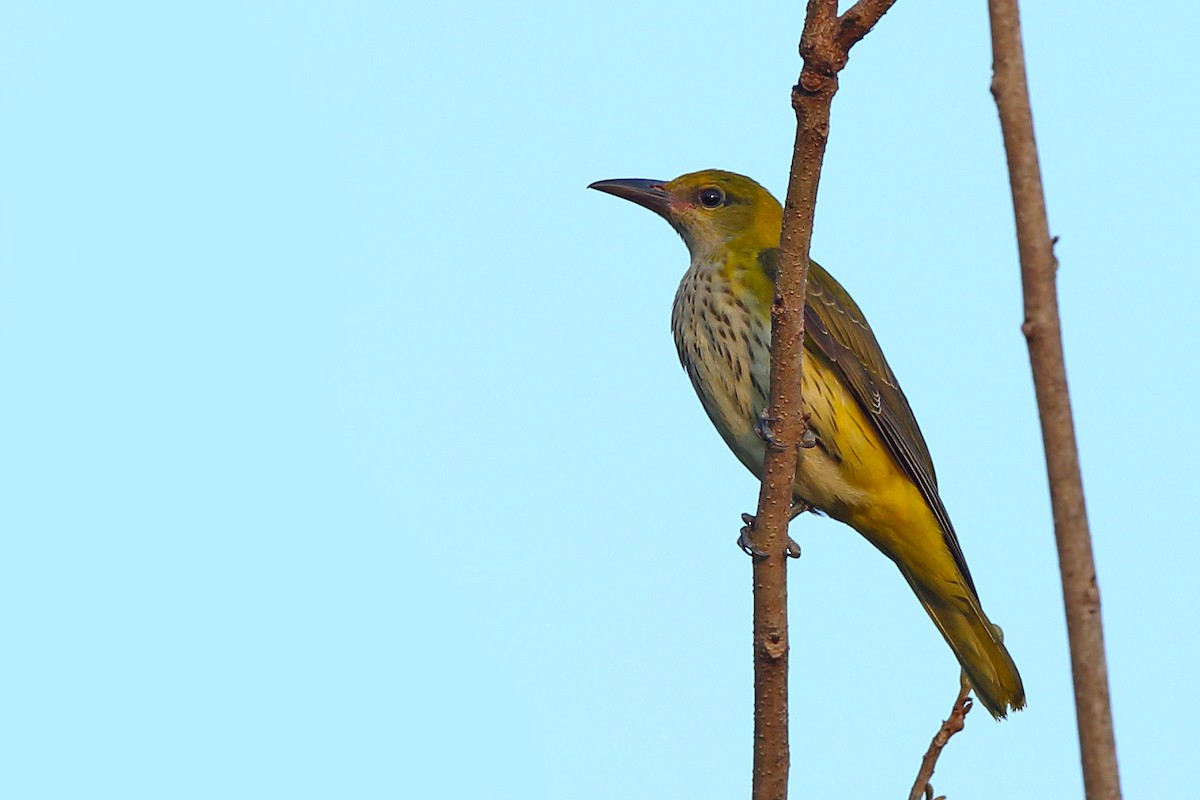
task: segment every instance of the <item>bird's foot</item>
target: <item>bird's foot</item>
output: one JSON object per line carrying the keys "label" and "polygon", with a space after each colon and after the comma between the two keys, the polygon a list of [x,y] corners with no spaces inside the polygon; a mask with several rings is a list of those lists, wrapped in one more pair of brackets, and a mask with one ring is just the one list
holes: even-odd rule
{"label": "bird's foot", "polygon": [[[755,516],[744,512],[741,516],[744,524],[740,531],[737,543],[740,549],[751,557],[765,558],[768,554],[754,547],[751,540],[755,522]],[[790,558],[798,558],[802,555],[800,546],[789,535],[785,555]],[[790,512],[789,521],[795,515]]]}
{"label": "bird's foot", "polygon": [[801,549],[798,543],[789,536],[785,553],[787,557],[797,559],[801,557]]}
{"label": "bird's foot", "polygon": [[[765,408],[759,413],[754,429],[757,435],[762,439],[773,449],[781,452],[785,447],[783,443],[779,441],[774,431],[774,425],[779,419],[768,414]],[[816,435],[809,426],[810,414],[804,414],[803,419],[805,427],[798,443],[799,447],[809,449],[816,446],[818,442]]]}
{"label": "bird's foot", "polygon": [[810,414],[803,414],[804,428],[798,444],[800,448],[811,449],[817,445],[817,438],[810,425]]}
{"label": "bird's foot", "polygon": [[779,419],[769,415],[765,408],[759,413],[757,421],[754,426],[755,433],[769,445],[773,449],[781,452],[784,448],[783,444],[778,440],[774,432],[773,426]]}
{"label": "bird's foot", "polygon": [[744,525],[740,530],[737,542],[738,547],[747,555],[752,557],[765,558],[767,554],[755,548],[752,543],[751,536],[754,527],[755,519],[754,515],[744,512],[741,516]]}

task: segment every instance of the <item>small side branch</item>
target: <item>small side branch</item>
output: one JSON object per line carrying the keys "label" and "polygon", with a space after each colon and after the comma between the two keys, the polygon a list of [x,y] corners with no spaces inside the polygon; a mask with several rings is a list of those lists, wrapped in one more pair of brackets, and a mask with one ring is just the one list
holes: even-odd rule
{"label": "small side branch", "polygon": [[839,45],[847,51],[870,32],[882,16],[889,10],[896,0],[861,0],[839,18],[839,32],[838,37]]}
{"label": "small side branch", "polygon": [[956,700],[949,718],[945,720],[933,738],[922,760],[920,769],[909,795],[909,800],[931,800],[934,792],[930,783],[939,756],[952,736],[964,729],[966,716],[974,705],[969,697],[970,687],[964,683]]}

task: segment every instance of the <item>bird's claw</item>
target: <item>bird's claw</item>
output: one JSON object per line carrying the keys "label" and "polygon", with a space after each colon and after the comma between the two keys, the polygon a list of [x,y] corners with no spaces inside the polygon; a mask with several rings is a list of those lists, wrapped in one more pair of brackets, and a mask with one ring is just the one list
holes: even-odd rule
{"label": "bird's claw", "polygon": [[801,557],[801,549],[798,543],[796,543],[789,535],[787,547],[785,553],[787,557],[797,559]]}
{"label": "bird's claw", "polygon": [[747,555],[752,557],[765,558],[767,554],[755,548],[751,541],[751,536],[755,520],[754,516],[748,513],[743,513],[741,516],[744,525],[740,530],[737,542],[738,547]]}
{"label": "bird's claw", "polygon": [[[740,549],[750,557],[766,558],[768,554],[754,547],[751,538],[755,521],[755,516],[744,512],[741,516],[745,524],[740,530],[737,542]],[[800,546],[789,535],[785,555],[790,558],[798,558],[802,555]]]}
{"label": "bird's claw", "polygon": [[757,421],[754,426],[755,433],[768,444],[772,448],[778,451],[782,451],[785,448],[775,435],[773,428],[774,423],[778,421],[778,418],[768,415],[766,408],[759,412]]}
{"label": "bird's claw", "polygon": [[817,438],[809,425],[810,419],[810,414],[804,414],[803,418],[805,426],[798,443],[799,447],[807,449],[814,448],[817,444]]}
{"label": "bird's claw", "polygon": [[[774,423],[778,422],[778,418],[768,414],[766,409],[762,409],[754,426],[755,433],[775,450],[782,451],[785,447],[776,436],[773,427]],[[816,436],[808,425],[810,418],[808,414],[804,414],[803,419],[805,427],[798,442],[799,447],[809,449],[816,446],[818,441]]]}

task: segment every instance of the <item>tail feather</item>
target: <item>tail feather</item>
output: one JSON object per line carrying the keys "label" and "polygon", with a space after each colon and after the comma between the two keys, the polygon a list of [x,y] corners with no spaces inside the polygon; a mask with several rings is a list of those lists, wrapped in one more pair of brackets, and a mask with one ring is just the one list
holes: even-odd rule
{"label": "tail feather", "polygon": [[979,701],[996,719],[1003,719],[1009,710],[1019,710],[1025,707],[1025,693],[1019,673],[1004,644],[1001,630],[987,619],[971,589],[962,583],[941,583],[937,585],[926,585],[907,570],[901,568],[911,587],[955,654]]}

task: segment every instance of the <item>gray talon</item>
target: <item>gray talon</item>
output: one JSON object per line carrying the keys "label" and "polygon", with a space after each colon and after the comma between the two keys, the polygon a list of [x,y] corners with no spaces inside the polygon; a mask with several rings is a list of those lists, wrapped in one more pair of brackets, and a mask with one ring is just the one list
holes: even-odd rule
{"label": "gray talon", "polygon": [[758,414],[758,419],[754,426],[755,431],[759,437],[763,439],[768,445],[777,450],[782,450],[783,446],[776,437],[773,430],[773,425],[777,420],[777,418],[769,416],[765,408]]}
{"label": "gray talon", "polygon": [[742,520],[745,524],[741,529],[737,541],[739,548],[747,555],[752,557],[765,558],[767,554],[755,548],[751,541],[751,534],[755,519],[753,515],[746,513],[741,514]]}
{"label": "gray talon", "polygon": [[[751,540],[755,517],[749,513],[744,513],[740,516],[745,524],[740,530],[737,544],[741,550],[751,557],[766,558],[768,554],[755,548]],[[800,546],[789,536],[785,554],[788,558],[798,558],[802,555]]]}

